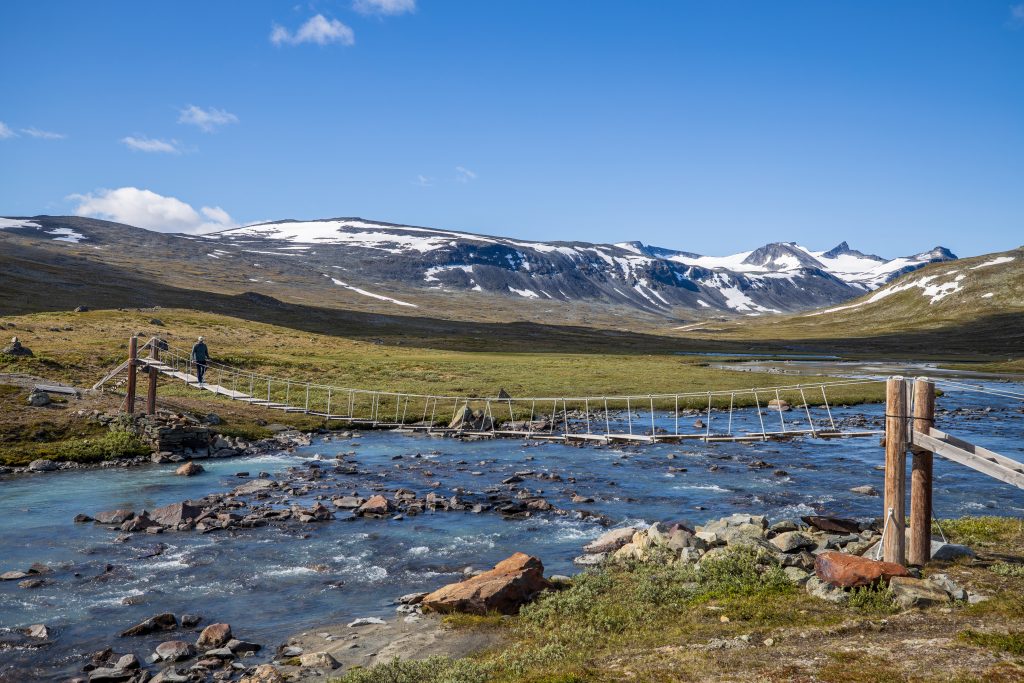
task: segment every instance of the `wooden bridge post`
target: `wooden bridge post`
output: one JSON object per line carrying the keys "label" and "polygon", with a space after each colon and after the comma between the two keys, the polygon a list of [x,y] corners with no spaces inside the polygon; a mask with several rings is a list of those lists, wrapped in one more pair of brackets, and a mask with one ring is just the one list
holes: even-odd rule
{"label": "wooden bridge post", "polygon": [[[932,480],[933,454],[915,445],[912,449],[910,540],[908,551],[908,562],[913,565],[922,566],[930,560],[931,540],[932,502],[933,485]],[[914,383],[914,411],[913,432],[926,434],[934,424],[934,414],[935,402],[934,383],[923,377],[918,377]]]}
{"label": "wooden bridge post", "polygon": [[903,377],[895,376],[887,380],[885,420],[886,431],[885,438],[886,459],[885,464],[883,559],[888,562],[905,564],[905,507],[906,481],[906,453],[908,445],[908,383]]}
{"label": "wooden bridge post", "polygon": [[[154,415],[156,411],[156,404],[158,373],[156,367],[150,366],[148,372],[147,415]],[[150,357],[154,360],[159,360],[159,345],[158,341],[154,339],[150,346]]]}
{"label": "wooden bridge post", "polygon": [[135,406],[137,372],[136,374],[137,354],[137,336],[133,334],[130,338],[129,343],[129,351],[128,376],[126,402],[126,410],[129,415],[133,415]]}

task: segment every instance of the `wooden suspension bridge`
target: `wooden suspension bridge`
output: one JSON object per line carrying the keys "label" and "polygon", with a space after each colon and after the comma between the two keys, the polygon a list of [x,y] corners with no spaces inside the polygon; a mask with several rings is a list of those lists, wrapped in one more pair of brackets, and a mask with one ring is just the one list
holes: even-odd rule
{"label": "wooden suspension bridge", "polygon": [[[884,523],[882,546],[882,559],[901,564],[923,565],[930,557],[932,509],[932,468],[935,455],[1024,490],[1024,464],[935,428],[935,382],[928,378],[887,378],[884,430],[845,431],[837,426],[827,395],[829,388],[880,381],[867,379],[751,389],[651,395],[582,397],[515,398],[503,395],[487,398],[432,395],[355,389],[269,376],[211,362],[201,383],[189,354],[153,337],[140,347],[136,336],[130,339],[128,358],[93,386],[97,390],[121,373],[127,373],[125,411],[135,412],[138,372],[148,375],[146,413],[156,413],[158,378],[165,377],[211,394],[277,411],[306,414],[349,424],[431,434],[479,437],[520,437],[568,442],[627,443],[649,444],[693,440],[706,442],[787,440],[797,437],[829,439],[881,436],[885,449]],[[758,420],[753,429],[737,430],[737,397],[751,396]],[[705,400],[707,412],[700,412],[704,428],[696,432],[680,431],[681,416],[694,415],[693,405]],[[804,411],[806,427],[786,422],[783,394],[800,397],[795,408]],[[1010,390],[985,390],[944,380],[943,387],[965,388],[1024,401],[1024,395]],[[824,415],[814,419],[807,394],[820,392]],[[909,545],[907,539],[907,451],[911,451]],[[764,415],[774,409],[781,428],[767,428]],[[717,426],[724,421],[726,428],[713,431],[713,408],[716,404]]]}

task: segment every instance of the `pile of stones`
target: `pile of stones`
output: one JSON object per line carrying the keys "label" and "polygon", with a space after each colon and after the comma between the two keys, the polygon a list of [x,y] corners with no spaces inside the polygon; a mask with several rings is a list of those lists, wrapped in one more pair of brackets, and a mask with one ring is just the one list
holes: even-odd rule
{"label": "pile of stones", "polygon": [[[917,570],[875,559],[882,536],[877,521],[867,522],[832,517],[810,516],[802,518],[802,523],[786,520],[770,524],[766,516],[734,514],[691,529],[680,523],[656,523],[645,529],[632,527],[612,529],[585,546],[585,554],[575,559],[576,564],[584,566],[629,562],[659,563],[671,566],[700,563],[724,555],[732,548],[743,546],[758,549],[794,583],[805,587],[809,594],[831,602],[846,603],[852,589],[870,586],[888,585],[898,603],[906,608],[947,603],[951,600],[982,601],[986,596],[972,594],[959,587],[945,574],[933,574],[923,579]],[[973,557],[974,553],[967,547],[936,541],[932,545],[932,559],[950,561],[962,557]]]}

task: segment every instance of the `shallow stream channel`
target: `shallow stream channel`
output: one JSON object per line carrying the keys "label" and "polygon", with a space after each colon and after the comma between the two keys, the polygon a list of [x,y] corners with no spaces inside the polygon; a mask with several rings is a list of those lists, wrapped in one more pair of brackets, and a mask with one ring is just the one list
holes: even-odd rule
{"label": "shallow stream channel", "polygon": [[[581,546],[610,527],[673,520],[696,524],[737,512],[768,515],[772,521],[812,514],[878,518],[882,513],[882,498],[849,491],[864,484],[883,489],[883,452],[877,437],[829,440],[570,446],[559,443],[508,439],[471,441],[380,431],[362,431],[345,438],[327,434],[292,452],[203,462],[204,473],[191,477],[175,476],[174,464],[10,476],[0,479],[0,573],[40,563],[50,568],[43,586],[23,589],[17,581],[0,581],[0,680],[57,680],[80,673],[90,654],[107,646],[145,658],[164,637],[118,638],[119,632],[152,615],[167,612],[202,615],[203,623],[228,622],[237,637],[264,645],[256,659],[268,660],[291,633],[362,617],[395,615],[394,599],[406,593],[429,590],[462,578],[465,567],[486,568],[519,550],[542,558],[547,573],[573,574]],[[304,483],[279,506],[312,506],[319,500],[333,509],[334,519],[310,524],[290,520],[256,528],[135,534],[119,542],[120,532],[99,524],[72,522],[76,514],[126,508],[136,512],[232,489],[261,475]],[[1024,461],[1024,404],[1015,399],[958,391],[938,398],[937,427],[1016,459]],[[935,511],[941,517],[984,514],[1024,516],[1024,492],[937,457],[935,461]],[[391,495],[401,487],[423,497],[430,493],[491,506],[487,511],[428,511],[399,519],[357,517],[330,504],[333,497]],[[882,429],[882,405],[832,407],[836,423],[855,430]],[[514,499],[523,489],[548,501],[556,509],[511,517],[494,510],[500,500]],[[19,628],[41,623],[51,631],[47,646],[30,648],[17,635]],[[755,431],[758,418],[753,409],[736,412],[736,427]],[[1021,383],[993,383],[985,385],[1024,392]],[[795,409],[785,417],[797,429],[803,415]],[[319,469],[319,477],[309,480],[309,469]]]}

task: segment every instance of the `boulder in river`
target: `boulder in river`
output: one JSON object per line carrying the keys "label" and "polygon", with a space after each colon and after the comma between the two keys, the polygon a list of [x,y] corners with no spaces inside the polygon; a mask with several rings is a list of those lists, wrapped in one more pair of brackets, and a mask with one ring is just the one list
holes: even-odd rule
{"label": "boulder in river", "polygon": [[173,503],[153,510],[149,513],[150,519],[163,526],[170,527],[174,527],[183,522],[196,519],[201,515],[203,511],[201,507],[186,502]]}
{"label": "boulder in river", "polygon": [[156,647],[155,651],[159,661],[178,661],[195,656],[196,650],[194,646],[187,642],[179,640],[174,640],[161,643]]}
{"label": "boulder in river", "polygon": [[378,495],[373,496],[355,510],[355,515],[362,515],[381,516],[385,515],[393,509],[392,504],[382,495]]}
{"label": "boulder in river", "polygon": [[151,617],[129,628],[121,633],[122,637],[146,635],[157,632],[174,630],[178,624],[175,615],[171,613],[163,613]]}
{"label": "boulder in river", "polygon": [[845,588],[869,586],[880,582],[887,584],[892,577],[905,577],[910,575],[907,569],[900,564],[872,560],[867,558],[834,551],[820,553],[815,559],[815,573],[821,581],[830,585]]}
{"label": "boulder in river", "polygon": [[223,623],[216,623],[209,625],[203,629],[197,641],[197,647],[204,650],[219,648],[227,644],[231,640],[232,636],[230,625]]}
{"label": "boulder in river", "polygon": [[492,569],[463,581],[447,585],[427,595],[422,602],[424,610],[446,613],[451,612],[464,612],[482,615],[494,611],[506,614],[517,614],[520,607],[531,600],[550,585],[543,575],[543,565],[540,559],[518,552],[512,556],[500,562]]}
{"label": "boulder in river", "polygon": [[193,476],[202,473],[205,469],[200,465],[192,460],[183,464],[176,469],[175,474],[183,476]]}
{"label": "boulder in river", "polygon": [[278,484],[273,480],[261,478],[248,482],[237,487],[231,492],[235,495],[248,495],[276,488]]}
{"label": "boulder in river", "polygon": [[119,510],[99,512],[95,516],[95,522],[102,524],[107,524],[120,525],[134,516],[133,511],[125,509],[117,509]]}

